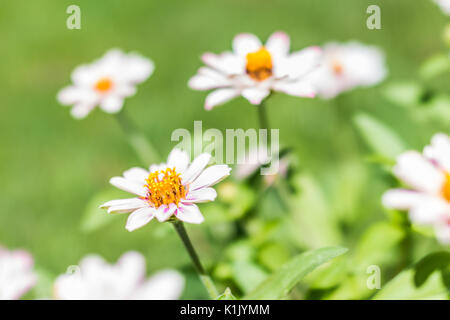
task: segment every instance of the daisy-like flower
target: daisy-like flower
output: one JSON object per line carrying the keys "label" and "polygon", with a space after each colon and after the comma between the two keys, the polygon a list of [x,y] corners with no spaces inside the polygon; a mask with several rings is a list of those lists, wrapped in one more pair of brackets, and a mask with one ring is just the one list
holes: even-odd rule
{"label": "daisy-like flower", "polygon": [[0,246],[0,300],[15,300],[20,298],[36,284],[37,278],[33,271],[34,261],[32,257],[28,252],[21,250],[8,251],[8,250]]}
{"label": "daisy-like flower", "polygon": [[116,264],[109,264],[101,257],[97,255],[88,255],[81,260],[79,266],[74,273],[61,275],[55,280],[54,287],[54,295],[56,299],[65,300],[174,300],[179,298],[184,288],[184,279],[182,275],[176,271],[172,270],[165,270],[159,272],[147,279],[146,276],[146,265],[144,257],[140,253],[131,251],[122,255]]}
{"label": "daisy-like flower", "polygon": [[450,0],[434,0],[434,1],[441,9],[446,15],[450,15]]}
{"label": "daisy-like flower", "polygon": [[290,39],[288,35],[282,32],[274,32],[264,46],[254,34],[243,33],[236,36],[233,41],[233,52],[228,51],[221,54],[206,53],[202,55],[202,60],[207,66],[199,69],[197,74],[191,78],[188,84],[194,90],[215,90],[207,96],[205,103],[205,109],[209,110],[234,98],[241,95],[253,104],[258,105],[273,91],[283,92],[290,95],[302,97],[314,97],[316,91],[307,78],[308,74],[319,65],[322,50],[318,47],[312,47],[290,54]]}
{"label": "daisy-like flower", "polygon": [[123,177],[114,177],[110,180],[111,184],[120,189],[137,195],[137,197],[128,199],[114,200],[105,203],[100,207],[108,209],[108,213],[131,213],[127,220],[126,229],[132,231],[142,227],[155,217],[162,223],[172,217],[190,223],[199,224],[204,221],[204,217],[195,203],[213,201],[217,195],[216,191],[210,187],[229,175],[231,169],[226,165],[215,165],[205,168],[210,160],[211,155],[206,153],[200,154],[189,166],[189,157],[187,153],[176,148],[169,153],[168,162],[157,165],[151,165],[148,171],[141,168],[132,168],[124,172]]}
{"label": "daisy-like flower", "polygon": [[368,46],[355,42],[343,43],[345,44],[331,43],[324,45],[323,63],[317,70],[313,72],[311,78],[314,85],[317,88],[319,96],[326,99],[332,98],[343,92],[361,86],[365,87],[374,85],[382,81],[386,76],[387,72],[384,59],[384,54],[377,48],[373,46]]}
{"label": "daisy-like flower", "polygon": [[393,171],[396,177],[412,188],[410,189],[395,189],[387,191],[383,196],[382,202],[386,207],[401,210],[409,210],[409,217],[413,223],[433,226],[439,241],[444,244],[450,244],[450,138],[444,134],[437,134],[432,138],[431,145],[425,147],[423,154],[413,151],[409,151],[399,156]]}
{"label": "daisy-like flower", "polygon": [[71,112],[72,116],[79,119],[85,117],[97,106],[107,113],[117,113],[122,109],[124,98],[134,95],[136,91],[136,85],[146,80],[152,73],[154,69],[154,65],[152,61],[135,53],[126,54],[118,49],[111,49],[104,56],[90,64],[82,65],[76,68],[73,72],[71,77],[73,84],[61,90],[58,94],[58,101],[64,105],[73,105]]}

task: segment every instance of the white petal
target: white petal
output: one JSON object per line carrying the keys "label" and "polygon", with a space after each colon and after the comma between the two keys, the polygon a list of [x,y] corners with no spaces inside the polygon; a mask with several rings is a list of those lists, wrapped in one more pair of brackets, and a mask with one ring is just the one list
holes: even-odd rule
{"label": "white petal", "polygon": [[123,175],[125,179],[132,181],[141,185],[144,185],[147,178],[149,174],[146,170],[138,167],[134,167],[130,169],[126,171],[125,171]]}
{"label": "white petal", "polygon": [[450,139],[447,135],[442,133],[439,133],[434,135],[431,141],[431,145],[424,148],[424,155],[428,158],[433,160],[437,162],[439,166],[445,170],[445,171],[450,172]]}
{"label": "white petal", "polygon": [[90,98],[90,94],[89,91],[84,88],[73,86],[69,86],[65,88],[64,88],[58,92],[57,99],[61,104],[66,105],[70,105],[74,104],[78,102],[84,102]]}
{"label": "white petal", "polygon": [[237,55],[245,57],[248,53],[254,52],[259,50],[262,46],[262,45],[258,37],[257,38],[254,34],[246,33],[243,33],[236,35],[234,39],[233,40],[233,50]]}
{"label": "white petal", "polygon": [[182,176],[183,180],[183,183],[189,183],[193,181],[202,171],[207,165],[209,163],[211,156],[209,153],[203,153],[201,154],[195,158],[187,170]]}
{"label": "white petal", "polygon": [[275,91],[279,91],[293,96],[302,97],[314,98],[316,93],[316,88],[308,81],[295,81],[293,82],[280,80],[275,82],[272,87]]}
{"label": "white petal", "polygon": [[[440,243],[446,245],[450,245],[450,224],[448,220],[446,223],[441,223],[436,225],[435,228],[435,232],[438,239]],[[450,9],[450,4],[449,7]]]}
{"label": "white petal", "polygon": [[182,173],[186,170],[189,163],[190,158],[186,151],[176,148],[174,148],[169,155],[167,165],[170,169],[171,168],[175,167],[177,172],[178,173]]}
{"label": "white petal", "polygon": [[123,104],[123,98],[120,97],[115,95],[108,95],[101,100],[100,106],[102,110],[108,113],[115,113],[119,112],[122,108]]}
{"label": "white petal", "polygon": [[74,118],[78,119],[82,119],[86,117],[95,107],[95,105],[93,104],[78,103],[73,106],[71,110],[71,114]]}
{"label": "white petal", "polygon": [[126,179],[122,177],[114,177],[110,179],[110,183],[114,186],[120,189],[137,195],[143,197],[145,197],[147,192],[146,188],[144,186],[132,181]]}
{"label": "white petal", "polygon": [[144,256],[138,252],[134,251],[129,251],[122,255],[116,265],[114,266],[117,271],[117,275],[118,277],[117,281],[120,282],[121,292],[131,295],[142,282],[145,278],[146,268],[146,264]]}
{"label": "white petal", "polygon": [[176,271],[172,270],[163,270],[154,275],[139,288],[132,298],[138,300],[174,300],[180,297],[184,287],[184,279],[182,275]]}
{"label": "white petal", "polygon": [[215,165],[207,168],[194,180],[190,186],[190,190],[194,190],[202,188],[211,186],[217,183],[229,175],[231,170],[227,165]]}
{"label": "white petal", "polygon": [[142,227],[152,220],[154,216],[155,209],[147,207],[148,208],[142,208],[137,210],[130,214],[127,221],[126,228],[130,232]]}
{"label": "white petal", "polygon": [[225,88],[223,89],[218,89],[212,92],[206,97],[205,104],[205,108],[206,110],[210,110],[214,107],[223,104],[228,101],[238,96],[240,92],[236,89],[230,88]]}
{"label": "white petal", "polygon": [[394,174],[401,180],[408,184],[416,190],[434,193],[439,193],[445,178],[442,172],[437,169],[430,161],[425,159],[422,155],[414,151],[409,151],[399,156],[396,164],[393,169]]}
{"label": "white petal", "polygon": [[195,204],[181,204],[177,210],[176,213],[176,217],[180,220],[188,223],[199,224],[203,222],[204,218],[199,209]]}
{"label": "white petal", "polygon": [[158,208],[155,213],[155,215],[159,222],[163,222],[169,219],[173,214],[177,208],[178,207],[174,204],[170,204],[169,206],[163,205]]}
{"label": "white petal", "polygon": [[125,70],[126,74],[126,78],[133,83],[139,83],[145,81],[153,72],[155,67],[153,61],[138,54],[134,53],[129,53],[126,58]]}
{"label": "white petal", "polygon": [[282,32],[276,32],[271,35],[266,43],[265,47],[273,56],[277,57],[281,57],[285,56],[289,53],[290,45],[290,39],[288,35],[286,33]]}
{"label": "white petal", "polygon": [[187,195],[185,200],[183,200],[183,203],[199,203],[211,201],[214,201],[217,196],[217,192],[212,188],[207,187],[209,188],[203,188],[191,191],[189,191]]}
{"label": "white petal", "polygon": [[382,202],[385,207],[394,209],[403,210],[407,210],[419,204],[424,198],[424,194],[412,190],[400,189],[393,189],[385,192],[382,198]]}
{"label": "white petal", "polygon": [[450,208],[448,203],[444,200],[437,197],[427,196],[429,197],[424,197],[423,201],[422,201],[411,209],[409,212],[409,216],[411,220],[415,223],[422,224],[433,224],[441,222],[450,212]]}
{"label": "white petal", "polygon": [[149,205],[146,201],[138,198],[134,198],[127,202],[119,205],[110,206],[107,212],[111,214],[116,213],[129,213],[141,208],[146,207],[150,206]]}
{"label": "white petal", "polygon": [[242,90],[242,96],[248,100],[251,104],[258,105],[270,94],[270,90],[258,88],[249,88]]}
{"label": "white petal", "polygon": [[209,68],[203,67],[199,69],[198,74],[194,76],[189,80],[188,85],[191,89],[198,90],[207,90],[219,88],[229,86],[231,83],[224,75],[219,72]]}
{"label": "white petal", "polygon": [[149,167],[150,173],[152,173],[158,171],[163,171],[167,169],[168,168],[167,164],[163,163],[159,163],[161,164],[154,164]]}
{"label": "white petal", "polygon": [[209,52],[202,55],[202,61],[206,64],[212,68],[217,70],[227,75],[244,74],[245,72],[245,66],[246,62],[245,58],[237,56],[230,52],[225,52],[219,55],[214,54]]}
{"label": "white petal", "polygon": [[274,66],[274,71],[277,77],[282,77],[287,75],[291,79],[297,79],[302,77],[306,75],[316,69],[320,64],[322,60],[322,51],[320,47],[310,47],[294,53],[293,53],[285,59],[281,61],[279,65]]}

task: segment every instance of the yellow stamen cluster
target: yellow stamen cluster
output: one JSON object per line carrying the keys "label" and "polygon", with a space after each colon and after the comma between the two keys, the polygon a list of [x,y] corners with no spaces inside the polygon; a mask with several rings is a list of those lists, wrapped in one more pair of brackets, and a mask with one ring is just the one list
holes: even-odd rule
{"label": "yellow stamen cluster", "polygon": [[450,202],[450,175],[449,173],[445,173],[445,176],[446,178],[441,190],[441,193],[444,198],[449,202]]}
{"label": "yellow stamen cluster", "polygon": [[335,60],[332,63],[332,69],[335,74],[339,76],[342,75],[343,71],[343,67],[341,63],[339,61]]}
{"label": "yellow stamen cluster", "polygon": [[175,168],[167,168],[167,169],[154,172],[149,174],[148,178],[146,179],[146,183],[145,187],[148,189],[148,193],[145,199],[151,203],[156,209],[162,205],[176,204],[178,206],[180,200],[186,198],[186,189],[184,185],[182,185],[180,175],[175,170]]}
{"label": "yellow stamen cluster", "polygon": [[100,78],[96,83],[94,87],[96,88],[94,89],[100,92],[100,93],[104,93],[108,91],[113,87],[113,83],[111,79],[107,78]]}
{"label": "yellow stamen cluster", "polygon": [[262,47],[257,51],[252,53],[248,53],[246,57],[247,62],[246,67],[246,71],[249,76],[253,79],[257,81],[262,81],[266,79],[272,75],[272,71],[273,67],[272,62],[272,58],[268,50]]}

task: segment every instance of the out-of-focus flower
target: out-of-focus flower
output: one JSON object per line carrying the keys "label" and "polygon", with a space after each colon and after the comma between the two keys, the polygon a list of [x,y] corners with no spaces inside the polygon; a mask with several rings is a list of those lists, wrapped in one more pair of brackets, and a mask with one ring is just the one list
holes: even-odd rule
{"label": "out-of-focus flower", "polygon": [[135,94],[136,90],[136,85],[146,80],[152,73],[154,69],[154,65],[152,61],[135,53],[126,54],[118,49],[112,49],[99,59],[89,64],[79,66],[73,71],[71,76],[73,84],[61,90],[58,94],[58,101],[65,105],[73,105],[71,113],[76,118],[85,118],[97,105],[104,111],[108,113],[117,113],[122,109],[124,98]]}
{"label": "out-of-focus flower", "polygon": [[450,15],[450,0],[434,0],[434,1],[441,9],[446,15]]}
{"label": "out-of-focus flower", "polygon": [[345,44],[333,43],[329,43],[324,46],[323,63],[311,76],[312,82],[317,89],[319,96],[326,99],[335,97],[342,92],[350,90],[356,87],[364,86],[365,87],[374,85],[380,82],[386,77],[387,71],[385,64],[384,54],[376,47],[363,45],[357,42],[350,42]]}
{"label": "out-of-focus flower", "polygon": [[116,264],[109,264],[101,257],[97,255],[89,255],[83,258],[76,272],[69,274],[60,275],[55,281],[54,286],[54,294],[56,299],[67,300],[173,300],[179,298],[184,288],[184,279],[182,275],[176,271],[172,270],[168,270],[160,271],[146,280],[146,265],[144,257],[139,252],[128,252],[121,256]]}
{"label": "out-of-focus flower", "polygon": [[33,271],[34,261],[31,255],[27,252],[23,250],[17,250],[9,251],[1,246],[0,249],[0,300],[13,300],[18,299],[33,287],[36,283],[37,277]]}
{"label": "out-of-focus flower", "polygon": [[450,244],[450,138],[444,134],[437,134],[432,138],[431,145],[424,148],[423,155],[414,151],[409,151],[399,156],[396,164],[393,170],[394,174],[402,181],[412,188],[410,189],[395,189],[387,191],[383,196],[383,204],[387,207],[402,210],[409,210],[409,216],[412,222],[419,224],[430,225],[434,227],[437,237],[441,243]]}
{"label": "out-of-focus flower", "polygon": [[317,47],[311,47],[289,54],[290,40],[288,35],[282,32],[274,32],[264,46],[255,35],[247,33],[239,34],[233,39],[233,52],[228,51],[221,54],[206,53],[202,55],[202,60],[207,66],[199,69],[197,74],[189,80],[189,87],[195,90],[215,90],[207,96],[205,103],[205,109],[209,110],[234,98],[241,95],[253,104],[258,105],[273,91],[283,92],[287,94],[302,97],[314,97],[315,93],[314,88],[308,80],[307,75],[318,66],[321,58],[321,49]]}
{"label": "out-of-focus flower", "polygon": [[168,162],[157,165],[151,165],[148,171],[141,168],[132,168],[124,172],[123,177],[114,177],[110,180],[111,184],[120,189],[137,195],[138,197],[129,199],[113,200],[105,203],[100,207],[108,209],[108,213],[131,213],[126,224],[126,229],[132,231],[145,225],[155,217],[161,222],[166,221],[173,216],[182,221],[197,224],[204,222],[204,217],[195,203],[213,201],[217,195],[216,191],[210,187],[229,175],[231,169],[226,165],[215,165],[205,168],[210,160],[211,155],[206,153],[200,154],[189,166],[189,155],[184,151],[174,148],[169,155]]}

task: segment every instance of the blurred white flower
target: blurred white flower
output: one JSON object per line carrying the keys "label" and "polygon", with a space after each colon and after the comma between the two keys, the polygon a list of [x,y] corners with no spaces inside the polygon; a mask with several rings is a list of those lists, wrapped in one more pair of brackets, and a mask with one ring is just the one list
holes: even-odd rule
{"label": "blurred white flower", "polygon": [[97,255],[88,255],[81,260],[78,271],[74,273],[61,275],[55,280],[54,287],[54,294],[56,299],[67,300],[173,300],[179,298],[184,288],[184,279],[182,275],[174,270],[165,270],[159,272],[147,279],[146,276],[146,265],[144,257],[140,253],[131,251],[122,255],[116,264],[109,264],[101,257]]}
{"label": "blurred white flower", "polygon": [[450,0],[434,0],[434,1],[441,9],[446,15],[450,15]]}
{"label": "blurred white flower", "polygon": [[311,47],[289,54],[290,40],[288,35],[282,32],[274,32],[264,46],[255,35],[247,33],[239,34],[233,39],[233,52],[228,51],[221,54],[206,53],[202,55],[202,60],[207,66],[199,69],[197,74],[191,78],[188,85],[195,90],[215,90],[207,96],[205,103],[205,109],[209,110],[234,98],[241,95],[253,104],[258,105],[273,91],[279,91],[291,95],[302,97],[314,97],[315,89],[307,79],[307,75],[318,66],[321,56],[321,49],[317,47]]}
{"label": "blurred white flower", "polygon": [[28,291],[36,284],[37,278],[33,271],[34,261],[31,255],[27,252],[23,250],[16,250],[10,251],[0,246],[0,300],[13,300],[18,299]]}
{"label": "blurred white flower", "polygon": [[424,148],[423,155],[414,151],[409,151],[399,156],[393,171],[396,177],[412,188],[410,189],[395,189],[387,191],[383,196],[383,204],[387,207],[402,210],[409,210],[409,217],[413,223],[433,226],[439,241],[444,244],[450,244],[450,138],[444,134],[437,134],[432,138],[431,145]]}
{"label": "blurred white flower", "polygon": [[169,155],[168,162],[157,165],[151,165],[148,171],[141,168],[132,168],[124,172],[123,177],[113,177],[109,182],[118,188],[139,196],[134,198],[108,201],[100,207],[108,209],[108,213],[131,213],[127,220],[126,229],[132,231],[145,225],[155,217],[162,223],[173,216],[182,221],[197,224],[204,222],[204,217],[195,203],[213,201],[217,195],[216,191],[210,187],[229,175],[231,169],[226,165],[215,165],[205,168],[210,160],[211,155],[206,153],[200,154],[189,166],[189,155],[184,151],[174,148]]}
{"label": "blurred white flower", "polygon": [[318,91],[318,95],[323,98],[332,98],[345,91],[361,86],[365,87],[374,85],[380,82],[386,77],[387,71],[384,59],[384,54],[377,47],[364,45],[357,42],[350,42],[345,44],[333,43],[329,43],[324,46],[323,63],[311,76],[311,80]]}
{"label": "blurred white flower", "polygon": [[154,69],[154,65],[152,61],[137,54],[133,53],[126,54],[118,49],[111,49],[103,57],[89,64],[78,66],[72,73],[72,77],[73,84],[61,90],[58,94],[58,101],[65,105],[73,105],[71,113],[76,118],[85,118],[97,105],[104,111],[108,113],[117,113],[122,109],[124,98],[135,94],[136,90],[136,85],[146,80],[152,73]]}

